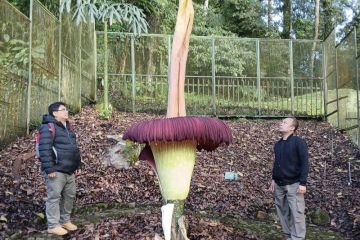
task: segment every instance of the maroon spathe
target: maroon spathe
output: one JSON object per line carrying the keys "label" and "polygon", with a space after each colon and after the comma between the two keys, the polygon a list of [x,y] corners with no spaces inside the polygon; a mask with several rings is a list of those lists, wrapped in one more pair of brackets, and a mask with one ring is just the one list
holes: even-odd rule
{"label": "maroon spathe", "polygon": [[216,149],[219,145],[223,143],[227,145],[231,144],[232,138],[231,131],[225,123],[216,118],[202,117],[187,116],[185,117],[181,117],[158,119],[146,121],[136,124],[126,130],[123,136],[123,140],[130,140],[135,142],[148,144],[151,142],[177,142],[189,140],[194,140],[197,144],[197,149],[199,150],[203,149],[209,151]]}

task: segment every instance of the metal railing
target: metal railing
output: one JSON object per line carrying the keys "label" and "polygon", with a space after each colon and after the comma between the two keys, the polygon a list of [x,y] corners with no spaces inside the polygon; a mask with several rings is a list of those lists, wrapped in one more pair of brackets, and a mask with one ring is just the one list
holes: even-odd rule
{"label": "metal railing", "polygon": [[[190,43],[185,89],[187,110],[188,114],[195,115],[274,117],[291,114],[302,117],[318,117],[323,116],[323,94],[324,82],[323,71],[324,63],[323,59],[324,53],[323,42],[317,41],[314,48],[314,41],[308,40],[256,39],[231,38],[227,37],[205,37],[191,36]],[[112,102],[114,106],[121,110],[129,111],[164,112],[166,108],[167,76],[171,46],[172,36],[150,34],[137,37],[130,34],[118,33],[108,33],[109,45],[109,71]],[[102,47],[103,32],[98,32],[99,60],[99,76],[101,76],[103,62]]]}

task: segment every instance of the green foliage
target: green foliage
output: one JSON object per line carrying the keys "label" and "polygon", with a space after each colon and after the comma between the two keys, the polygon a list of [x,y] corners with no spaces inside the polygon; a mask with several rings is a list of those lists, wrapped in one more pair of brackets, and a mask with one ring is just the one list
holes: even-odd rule
{"label": "green foliage", "polygon": [[[78,24],[81,22],[87,22],[88,19],[91,22],[95,22],[96,19],[103,22],[107,22],[111,25],[116,22],[121,25],[128,26],[130,31],[137,35],[147,31],[148,27],[145,17],[145,15],[141,9],[131,4],[123,3],[113,3],[105,1],[96,2],[96,0],[92,1],[82,0],[78,0],[73,8],[73,20]],[[60,13],[65,11],[70,12],[71,10],[71,0],[64,0],[61,4],[59,9]]]}
{"label": "green foliage", "polygon": [[226,0],[222,9],[222,14],[225,19],[225,28],[235,33],[241,37],[261,37],[265,35],[265,25],[262,19],[263,8],[260,1],[254,0]]}
{"label": "green foliage", "polygon": [[[29,43],[30,42],[26,41],[27,35],[26,31],[24,31],[23,26],[19,23],[15,23],[5,22],[1,24],[0,37],[0,65],[8,70],[14,74],[24,77],[28,77],[29,55],[30,51],[29,47]],[[40,58],[44,57],[44,49],[40,47],[33,47],[32,50],[32,56],[35,57]]]}
{"label": "green foliage", "polygon": [[26,77],[28,72],[27,66],[29,61],[29,50],[28,43],[18,39],[9,39],[8,35],[4,35],[4,42],[0,42],[0,65],[1,65],[10,71],[20,76]]}
{"label": "green foliage", "polygon": [[[222,39],[218,38],[215,38],[215,52],[216,74],[222,76],[234,76],[238,77],[247,75],[244,71],[246,67],[253,68],[253,63],[255,63],[255,41],[242,40],[227,38]],[[187,67],[187,71],[188,75],[211,76],[212,72],[212,38],[194,38],[190,40],[190,49]]]}
{"label": "green foliage", "polygon": [[126,140],[124,149],[122,150],[122,154],[127,161],[129,162],[130,166],[132,166],[136,165],[138,161],[138,157],[141,151],[141,150],[144,146],[144,144],[140,144],[133,142],[129,140]]}
{"label": "green foliage", "polygon": [[106,104],[103,102],[101,102],[96,105],[96,109],[98,112],[101,119],[103,119],[107,120],[111,118],[113,109],[111,104],[107,104],[109,105],[107,107]]}

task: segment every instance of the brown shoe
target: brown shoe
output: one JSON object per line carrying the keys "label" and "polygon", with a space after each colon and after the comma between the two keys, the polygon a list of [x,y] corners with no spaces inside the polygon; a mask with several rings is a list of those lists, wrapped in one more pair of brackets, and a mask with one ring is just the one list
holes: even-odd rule
{"label": "brown shoe", "polygon": [[47,231],[48,233],[57,235],[62,236],[67,234],[69,232],[62,227],[60,226],[58,226],[54,228],[49,228]]}
{"label": "brown shoe", "polygon": [[68,223],[62,224],[62,227],[69,231],[74,231],[78,229],[77,226],[70,222],[66,222]]}

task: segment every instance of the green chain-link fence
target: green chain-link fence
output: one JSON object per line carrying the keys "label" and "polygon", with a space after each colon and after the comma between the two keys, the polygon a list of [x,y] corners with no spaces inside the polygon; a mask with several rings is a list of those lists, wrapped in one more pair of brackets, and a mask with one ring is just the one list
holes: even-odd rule
{"label": "green chain-link fence", "polygon": [[60,21],[37,0],[30,0],[30,14],[29,19],[6,1],[0,0],[0,22],[1,26],[0,41],[0,112],[1,116],[0,135],[1,147],[16,136],[26,133],[28,129],[36,127],[41,122],[41,116],[47,112],[47,106],[52,102],[60,100],[66,102],[72,111],[79,111],[81,104],[96,100],[96,50],[94,24],[83,24],[79,26],[75,26],[70,17],[65,14]]}

